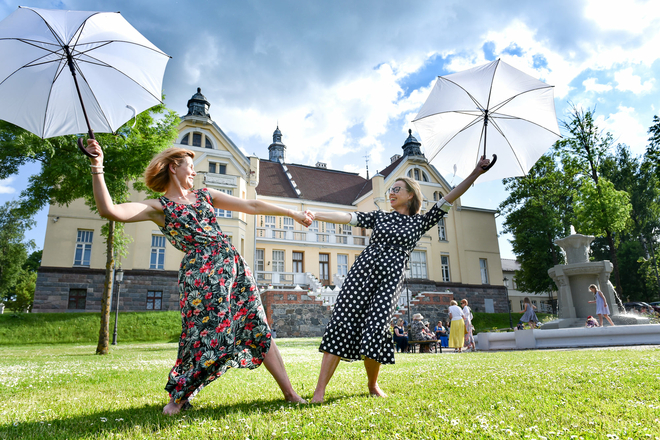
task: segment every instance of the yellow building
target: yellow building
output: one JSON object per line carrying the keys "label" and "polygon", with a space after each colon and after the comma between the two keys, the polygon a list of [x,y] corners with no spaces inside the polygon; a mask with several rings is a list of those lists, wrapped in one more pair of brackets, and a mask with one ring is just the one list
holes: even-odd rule
{"label": "yellow building", "polygon": [[[423,212],[452,188],[421,153],[420,144],[411,134],[404,142],[402,154],[393,154],[390,165],[367,180],[357,174],[329,169],[322,162],[312,166],[288,163],[279,126],[274,132],[268,160],[245,156],[209,115],[210,104],[199,90],[188,102],[189,113],[181,119],[176,145],[195,151],[196,187],[210,187],[244,199],[260,199],[290,209],[320,211],[390,210],[385,191],[401,176],[410,176],[420,183],[424,197]],[[284,288],[298,286],[314,290],[324,285],[340,285],[356,257],[369,243],[370,230],[315,221],[308,230],[287,217],[251,216],[242,213],[216,210],[219,224],[252,267],[260,284]],[[502,275],[494,211],[463,206],[459,199],[443,221],[422,237],[411,256],[409,278],[419,289],[444,290],[450,288],[470,297],[471,305],[481,295],[481,308],[488,311],[487,296],[503,294]],[[51,205],[33,311],[38,312],[71,311],[100,311],[106,257],[101,228],[105,221],[90,211],[81,200],[67,207]],[[120,261],[125,274],[121,289],[120,310],[159,310],[178,309],[177,273],[182,254],[169,244],[156,225],[145,222],[126,225],[126,232],[133,237],[128,256]],[[144,194],[134,193],[132,200],[143,200]]]}

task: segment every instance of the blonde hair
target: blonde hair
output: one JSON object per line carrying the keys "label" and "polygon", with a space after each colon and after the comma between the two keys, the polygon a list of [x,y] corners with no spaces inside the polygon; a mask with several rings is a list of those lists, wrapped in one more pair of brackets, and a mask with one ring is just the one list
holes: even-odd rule
{"label": "blonde hair", "polygon": [[464,299],[461,300],[461,303],[465,302],[466,305],[468,305],[468,300],[464,298]]}
{"label": "blonde hair", "polygon": [[173,164],[178,167],[187,156],[194,160],[195,153],[191,150],[175,147],[171,147],[161,152],[154,157],[146,169],[144,175],[145,183],[147,187],[156,192],[165,192],[170,181],[169,170],[169,166]]}
{"label": "blonde hair", "polygon": [[598,291],[598,289],[596,285],[595,284],[591,284],[589,287],[589,289],[595,289],[593,290]]}
{"label": "blonde hair", "polygon": [[423,199],[421,189],[418,183],[414,180],[410,178],[406,177],[400,177],[395,180],[395,182],[400,181],[404,183],[408,192],[413,194],[413,197],[409,202],[408,206],[409,210],[409,215],[415,215],[420,211]]}
{"label": "blonde hair", "polygon": [[450,303],[450,305],[454,305],[457,306],[458,304],[455,300],[451,300]]}

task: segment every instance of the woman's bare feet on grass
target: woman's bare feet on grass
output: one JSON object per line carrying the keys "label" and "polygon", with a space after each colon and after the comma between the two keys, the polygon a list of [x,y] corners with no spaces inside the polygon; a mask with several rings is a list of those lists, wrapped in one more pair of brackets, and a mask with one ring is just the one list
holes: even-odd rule
{"label": "woman's bare feet on grass", "polygon": [[173,397],[168,404],[163,408],[163,414],[166,415],[175,415],[179,413],[184,403],[178,403],[180,404],[175,403]]}
{"label": "woman's bare feet on grass", "polygon": [[385,393],[380,389],[378,385],[375,385],[375,387],[369,387],[370,396],[373,397],[379,397],[384,398],[388,397],[386,393]]}
{"label": "woman's bare feet on grass", "polygon": [[309,402],[300,396],[294,391],[292,394],[286,395],[285,394],[285,399],[287,402],[296,403],[300,403],[305,404]]}

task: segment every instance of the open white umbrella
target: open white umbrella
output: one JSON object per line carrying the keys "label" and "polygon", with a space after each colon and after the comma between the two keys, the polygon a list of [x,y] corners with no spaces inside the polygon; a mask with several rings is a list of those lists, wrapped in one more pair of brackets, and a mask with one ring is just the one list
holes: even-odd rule
{"label": "open white umbrella", "polygon": [[518,70],[498,59],[488,64],[453,74],[439,77],[429,96],[413,122],[420,135],[427,157],[436,167],[447,172],[453,169],[457,176],[466,177],[475,167],[481,157],[488,154],[494,154],[500,163],[479,179],[483,181],[526,175],[531,167],[560,136],[554,105],[553,87]]}
{"label": "open white umbrella", "polygon": [[[137,114],[161,102],[162,80],[169,57],[133,28],[119,13],[55,10],[20,7],[0,23],[0,118],[19,126],[43,138],[88,132],[92,138],[94,132],[114,132],[122,125]],[[82,151],[82,139],[78,140]]]}

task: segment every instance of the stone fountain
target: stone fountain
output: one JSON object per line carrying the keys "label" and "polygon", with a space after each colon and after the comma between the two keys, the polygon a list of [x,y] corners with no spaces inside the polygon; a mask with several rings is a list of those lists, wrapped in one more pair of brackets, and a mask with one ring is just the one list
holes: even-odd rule
{"label": "stone fountain", "polygon": [[612,317],[619,314],[613,285],[609,281],[609,276],[613,269],[612,263],[608,261],[589,261],[590,244],[596,237],[576,233],[571,225],[571,235],[554,241],[563,249],[566,261],[565,265],[556,265],[547,272],[558,287],[558,320],[545,324],[543,328],[564,328],[576,326],[583,326],[587,316],[596,315],[596,306],[588,302],[594,300],[594,296],[589,289],[589,285],[594,284],[602,291],[607,301]]}

